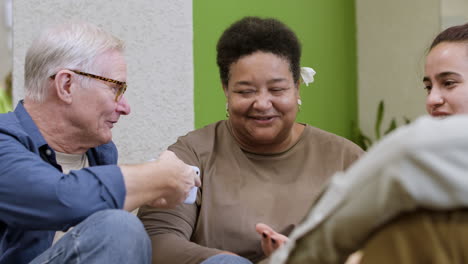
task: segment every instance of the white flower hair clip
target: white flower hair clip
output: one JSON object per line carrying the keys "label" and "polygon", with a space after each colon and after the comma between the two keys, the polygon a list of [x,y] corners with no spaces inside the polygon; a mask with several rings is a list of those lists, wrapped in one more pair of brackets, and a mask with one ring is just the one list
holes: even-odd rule
{"label": "white flower hair clip", "polygon": [[314,76],[316,73],[312,68],[308,67],[301,67],[300,71],[301,77],[304,83],[308,86],[308,84],[314,82]]}

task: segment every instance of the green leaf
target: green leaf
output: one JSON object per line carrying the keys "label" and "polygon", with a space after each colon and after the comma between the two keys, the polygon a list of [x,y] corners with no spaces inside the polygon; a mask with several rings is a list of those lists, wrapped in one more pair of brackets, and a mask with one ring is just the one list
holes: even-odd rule
{"label": "green leaf", "polygon": [[369,147],[373,144],[371,139],[368,137],[364,135],[362,135],[362,144],[361,148],[365,151],[367,151]]}
{"label": "green leaf", "polygon": [[[362,132],[356,123],[353,120],[351,124],[352,128],[352,141],[362,148],[365,151],[369,149],[372,145],[374,143],[381,139],[381,137],[386,135],[390,133],[398,127],[395,118],[392,118],[388,128],[385,131],[383,135],[381,135],[381,128],[384,116],[384,104],[383,100],[380,100],[377,111],[375,127],[374,126],[376,138],[374,142],[367,136]],[[411,121],[408,117],[403,117],[405,124],[409,124]]]}
{"label": "green leaf", "polygon": [[381,136],[380,130],[383,118],[384,112],[384,103],[382,99],[379,103],[377,113],[375,126],[375,130],[376,140],[379,140]]}
{"label": "green leaf", "polygon": [[391,122],[388,128],[384,133],[384,135],[387,135],[388,134],[397,128],[397,124],[395,118],[392,118]]}
{"label": "green leaf", "polygon": [[371,139],[365,135],[357,125],[356,122],[352,121],[351,123],[352,129],[352,141],[359,146],[364,150],[367,150],[372,143]]}
{"label": "green leaf", "polygon": [[404,121],[406,125],[412,122],[411,121],[409,118],[405,117],[403,117]]}

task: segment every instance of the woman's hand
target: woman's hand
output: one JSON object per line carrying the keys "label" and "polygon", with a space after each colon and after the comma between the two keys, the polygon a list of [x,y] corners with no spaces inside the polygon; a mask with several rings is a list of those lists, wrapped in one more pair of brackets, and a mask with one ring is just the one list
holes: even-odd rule
{"label": "woman's hand", "polygon": [[287,241],[289,240],[288,237],[276,232],[272,228],[267,225],[262,223],[258,223],[256,226],[256,231],[261,237],[261,244],[264,254],[268,257],[277,249],[281,246]]}
{"label": "woman's hand", "polygon": [[362,252],[363,251],[358,251],[350,255],[345,263],[346,264],[359,264],[361,260],[363,255]]}

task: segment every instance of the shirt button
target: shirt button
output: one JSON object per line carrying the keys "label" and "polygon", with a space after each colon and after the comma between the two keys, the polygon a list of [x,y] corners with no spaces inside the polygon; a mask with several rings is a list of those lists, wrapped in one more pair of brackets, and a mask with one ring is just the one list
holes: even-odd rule
{"label": "shirt button", "polygon": [[53,152],[49,149],[48,148],[45,152],[47,156],[50,156],[52,153]]}

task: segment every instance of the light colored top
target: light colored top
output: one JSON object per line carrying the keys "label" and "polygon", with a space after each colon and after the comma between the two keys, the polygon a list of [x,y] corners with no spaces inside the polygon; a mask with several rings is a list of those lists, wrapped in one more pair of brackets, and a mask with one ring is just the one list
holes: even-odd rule
{"label": "light colored top", "polygon": [[62,171],[64,174],[68,174],[71,170],[79,170],[83,168],[89,167],[89,164],[88,159],[86,153],[80,154],[71,154],[55,151],[56,159],[57,163],[62,166]]}
{"label": "light colored top", "polygon": [[307,125],[296,144],[282,153],[270,154],[256,154],[243,151],[233,137],[228,122],[220,121],[182,137],[173,145],[168,148],[188,164],[197,166],[201,169],[202,183],[195,205],[182,205],[173,210],[161,210],[145,207],[139,209],[139,214],[153,242],[153,263],[199,263],[203,260],[222,251],[234,252],[255,262],[264,258],[260,245],[260,237],[255,231],[255,223],[262,222],[269,225],[275,229],[287,233],[303,218],[323,187],[334,172],[344,170],[364,152],[353,143],[343,138]]}
{"label": "light colored top", "polygon": [[[71,154],[55,151],[56,159],[57,163],[62,167],[62,171],[64,174],[68,174],[71,170],[79,170],[83,168],[89,167],[89,164],[88,159],[86,153],[80,154]],[[57,231],[55,234],[54,238],[53,243],[54,244],[62,237],[67,233],[62,231]],[[67,232],[71,230],[73,228],[70,228]]]}
{"label": "light colored top", "polygon": [[331,180],[328,188],[319,199],[303,223],[296,228],[290,236],[291,240],[273,254],[270,262],[275,264],[284,263],[292,264],[305,263],[343,263],[349,254],[360,248],[372,232],[400,214],[422,208],[434,210],[449,210],[468,206],[468,116],[453,116],[442,120],[426,117],[420,118],[408,126],[400,128],[375,146],[345,173],[336,173]]}

